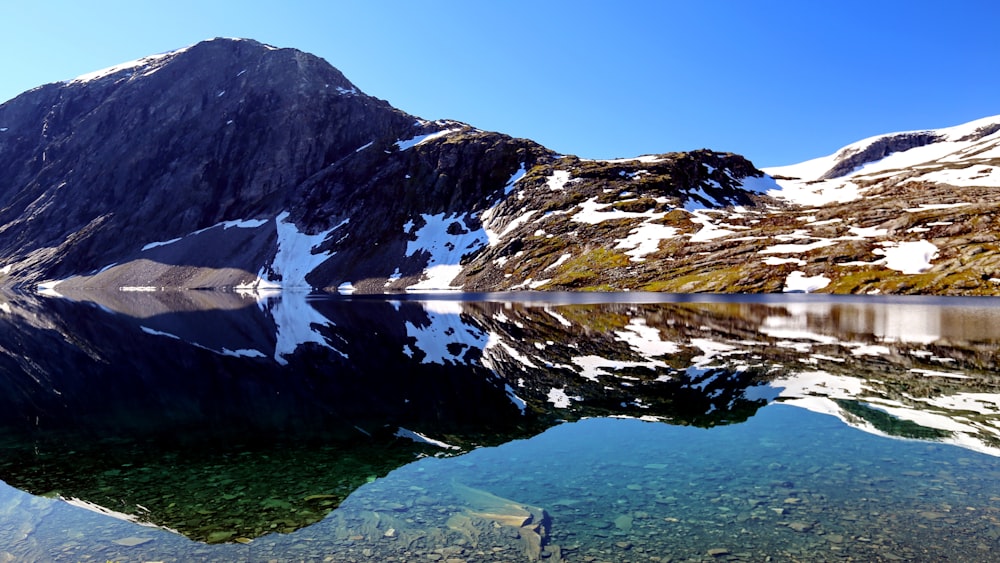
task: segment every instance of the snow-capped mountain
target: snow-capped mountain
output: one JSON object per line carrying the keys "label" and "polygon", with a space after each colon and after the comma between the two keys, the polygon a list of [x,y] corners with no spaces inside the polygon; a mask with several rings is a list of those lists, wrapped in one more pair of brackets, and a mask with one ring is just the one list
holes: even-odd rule
{"label": "snow-capped mountain", "polygon": [[1000,187],[1000,176],[995,165],[1000,156],[1000,115],[942,129],[905,132],[876,136],[846,146],[831,155],[793,165],[766,169],[767,173],[776,178],[782,189],[776,196],[802,205],[820,205],[832,202],[847,202],[862,197],[866,187],[874,183],[890,179],[904,180],[908,183],[924,181],[961,187]]}
{"label": "snow-capped mountain", "polygon": [[[0,189],[0,266],[8,285],[55,287],[150,287],[321,288],[371,292],[460,288],[495,289],[538,284],[519,273],[483,272],[490,262],[472,261],[485,253],[505,262],[540,229],[557,232],[556,222],[593,242],[595,229],[616,236],[622,260],[639,262],[656,247],[649,242],[672,228],[660,223],[671,210],[750,204],[763,174],[741,157],[707,151],[641,157],[624,161],[595,162],[562,156],[531,141],[483,131],[459,122],[419,120],[361,92],[326,61],[292,49],[279,49],[248,40],[217,39],[34,89],[0,106],[0,166],[5,172]],[[571,273],[572,264],[554,265],[562,252],[535,264],[553,274]],[[548,239],[548,247],[558,250],[572,241]]]}
{"label": "snow-capped mountain", "polygon": [[828,157],[763,172],[742,156],[705,149],[600,161],[559,154],[535,143],[448,120],[425,121],[364,94],[324,60],[292,49],[279,49],[250,40],[216,39],[31,90],[0,107],[0,284],[60,293],[76,288],[153,288],[314,289],[344,292],[554,290],[634,290],[684,292],[783,292],[995,294],[1000,286],[995,189],[998,183],[1000,118],[989,118],[946,129],[890,134],[854,143]]}

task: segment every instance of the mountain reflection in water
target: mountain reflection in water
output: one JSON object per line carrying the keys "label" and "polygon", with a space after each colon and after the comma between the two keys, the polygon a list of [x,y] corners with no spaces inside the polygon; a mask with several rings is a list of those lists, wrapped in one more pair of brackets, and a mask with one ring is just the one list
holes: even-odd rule
{"label": "mountain reflection in water", "polygon": [[[596,296],[536,295],[518,302],[485,295],[473,301],[445,299],[308,298],[302,294],[265,297],[216,292],[92,293],[53,298],[13,295],[2,305],[0,371],[0,480],[29,493],[60,498],[116,517],[169,529],[198,542],[248,544],[271,534],[346,519],[351,512],[333,511],[356,490],[422,457],[448,457],[535,436],[563,422],[602,417],[626,417],[673,425],[709,428],[746,422],[768,403],[779,402],[832,416],[870,434],[954,444],[993,456],[1000,454],[1000,393],[997,388],[1000,307],[987,300],[899,300],[732,298],[713,301],[644,302],[641,295],[601,304]],[[501,492],[456,483],[445,485],[457,508],[441,528],[462,531],[470,544],[484,533],[483,514],[516,530],[517,546],[528,559],[568,557],[566,544],[556,550],[551,514],[559,506],[540,507],[513,497],[516,490]],[[393,506],[378,524],[359,520],[361,526],[386,533]],[[427,499],[402,504],[405,493],[396,490],[393,502],[408,509]],[[407,524],[398,518],[393,533],[405,537]]]}

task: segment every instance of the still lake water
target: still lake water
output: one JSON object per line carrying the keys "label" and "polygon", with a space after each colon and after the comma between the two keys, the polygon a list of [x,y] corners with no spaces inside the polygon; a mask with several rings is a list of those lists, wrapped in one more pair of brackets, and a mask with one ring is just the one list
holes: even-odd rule
{"label": "still lake water", "polygon": [[742,297],[563,294],[311,298],[301,295],[262,297],[200,292],[80,294],[61,298],[12,295],[0,307],[0,561],[941,561],[979,561],[1000,558],[1000,300],[789,296]]}

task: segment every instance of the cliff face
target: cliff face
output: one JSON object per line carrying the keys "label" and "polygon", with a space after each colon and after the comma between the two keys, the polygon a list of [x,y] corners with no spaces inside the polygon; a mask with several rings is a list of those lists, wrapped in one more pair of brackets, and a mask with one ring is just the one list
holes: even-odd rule
{"label": "cliff face", "polygon": [[116,261],[151,241],[170,239],[233,218],[274,216],[285,205],[294,187],[372,138],[397,135],[409,129],[414,119],[380,101],[361,94],[337,71],[316,57],[292,50],[276,50],[252,41],[215,40],[58,84],[50,84],[24,94],[0,107],[0,166],[6,171],[0,189],[1,254],[26,278],[63,277]]}
{"label": "cliff face", "polygon": [[948,129],[891,134],[855,143],[826,158],[770,171],[777,182],[740,155],[701,150],[596,161],[556,153],[531,141],[480,130],[457,121],[423,121],[364,94],[324,60],[292,49],[278,49],[249,40],[216,39],[29,91],[0,107],[0,284],[31,288],[291,288],[370,292],[441,290],[615,290],[743,292],[799,291],[994,294],[1000,286],[1000,219],[991,193],[1000,183],[1000,117]]}

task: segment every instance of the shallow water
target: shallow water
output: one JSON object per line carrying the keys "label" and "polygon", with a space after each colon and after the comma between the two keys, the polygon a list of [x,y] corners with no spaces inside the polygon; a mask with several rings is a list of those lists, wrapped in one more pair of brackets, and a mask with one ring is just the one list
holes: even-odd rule
{"label": "shallow water", "polygon": [[0,323],[5,348],[0,360],[0,480],[0,559],[58,561],[326,560],[333,561],[802,561],[985,560],[1000,547],[1000,397],[997,376],[1000,308],[990,300],[714,298],[709,302],[614,296],[601,304],[595,296],[531,295],[514,302],[483,295],[467,301],[448,299],[253,299],[199,294],[114,295],[78,301],[11,297]]}

